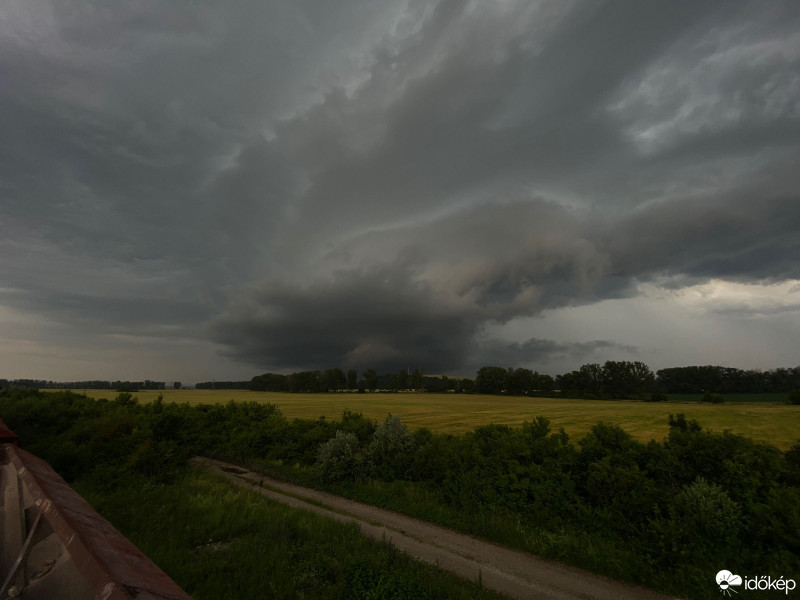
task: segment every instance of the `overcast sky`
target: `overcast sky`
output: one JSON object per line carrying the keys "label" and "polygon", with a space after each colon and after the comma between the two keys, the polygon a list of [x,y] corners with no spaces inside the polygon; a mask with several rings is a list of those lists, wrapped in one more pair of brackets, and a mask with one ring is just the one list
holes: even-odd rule
{"label": "overcast sky", "polygon": [[0,378],[176,380],[247,379],[258,373],[329,367],[422,368],[429,373],[472,374],[480,365],[524,366],[555,375],[588,362],[641,359],[654,369],[700,363],[762,369],[800,364],[800,3],[764,1],[368,0],[154,1],[4,0],[0,5]]}

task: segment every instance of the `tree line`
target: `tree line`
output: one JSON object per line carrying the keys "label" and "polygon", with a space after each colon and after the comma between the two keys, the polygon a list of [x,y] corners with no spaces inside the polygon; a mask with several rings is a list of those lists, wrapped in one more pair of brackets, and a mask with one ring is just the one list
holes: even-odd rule
{"label": "tree line", "polygon": [[[339,368],[302,371],[289,374],[264,373],[245,381],[210,381],[196,383],[197,389],[244,390],[301,393],[387,391],[445,392],[595,398],[665,399],[662,394],[699,394],[784,393],[800,390],[800,367],[765,370],[748,370],[712,365],[665,368],[653,373],[649,366],[639,361],[607,361],[603,364],[589,362],[576,370],[553,377],[527,368],[481,367],[473,377],[428,376],[420,369],[404,369],[397,372],[380,374],[371,367],[359,373],[356,369],[343,370]],[[164,381],[104,381],[100,380],[63,382],[29,379],[0,380],[0,387],[51,389],[105,389],[122,391],[159,390],[167,388]],[[180,382],[174,382],[173,387],[181,387]]]}
{"label": "tree line", "polygon": [[471,392],[475,391],[475,385],[471,379],[445,376],[435,377],[425,375],[421,369],[404,370],[394,373],[379,374],[374,368],[368,368],[360,374],[354,369],[344,370],[337,368],[332,369],[296,372],[288,375],[267,373],[254,377],[245,388],[256,391],[293,392],[313,393],[318,392],[337,392],[341,391],[360,392],[381,390],[386,391]]}
{"label": "tree line", "polygon": [[764,371],[758,370],[747,370],[718,366],[689,366],[663,369],[657,372],[656,386],[658,391],[665,393],[681,393],[694,394],[706,392],[722,393],[782,393],[800,389],[800,366],[792,368],[778,368]]}
{"label": "tree line", "polygon": [[[249,382],[223,382],[227,386],[262,391],[288,392],[393,391],[447,392],[564,397],[653,399],[665,394],[681,394],[782,393],[800,389],[800,367],[766,370],[747,370],[718,366],[691,366],[662,369],[654,373],[646,363],[638,361],[607,361],[603,364],[589,362],[576,370],[553,377],[527,368],[481,367],[473,378],[424,375],[422,369],[404,370],[394,373],[379,374],[374,368],[366,369],[360,374],[355,370],[332,369],[296,372],[288,375],[267,373],[255,377]],[[212,387],[209,382],[196,387]],[[223,389],[218,381],[217,388]]]}
{"label": "tree line", "polygon": [[[89,380],[60,382],[60,381],[29,379],[0,379],[0,388],[12,387],[19,388],[50,389],[102,389],[124,391],[153,390],[166,390],[166,382],[149,380],[139,381],[127,381]],[[181,383],[176,382],[179,388]]]}

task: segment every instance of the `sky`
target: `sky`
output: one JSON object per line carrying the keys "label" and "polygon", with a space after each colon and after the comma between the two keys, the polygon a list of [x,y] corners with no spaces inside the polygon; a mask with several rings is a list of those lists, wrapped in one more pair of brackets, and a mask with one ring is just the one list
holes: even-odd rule
{"label": "sky", "polygon": [[524,367],[555,375],[594,361],[641,360],[654,369],[700,363],[762,369],[800,365],[800,3],[783,1],[517,0],[275,0],[216,2],[201,0],[5,0],[0,6],[0,377],[60,380],[103,379],[200,381],[250,378],[256,374],[332,367],[470,375],[481,365]]}

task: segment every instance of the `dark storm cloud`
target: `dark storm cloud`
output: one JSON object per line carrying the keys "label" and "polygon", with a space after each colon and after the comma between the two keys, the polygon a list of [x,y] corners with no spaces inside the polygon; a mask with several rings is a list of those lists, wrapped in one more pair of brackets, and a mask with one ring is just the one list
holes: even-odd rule
{"label": "dark storm cloud", "polygon": [[[311,168],[310,188],[299,198],[297,220],[334,246],[318,268],[343,270],[349,276],[328,281],[327,295],[341,293],[357,315],[372,288],[354,285],[364,266],[391,270],[399,258],[415,265],[405,289],[420,285],[465,326],[441,329],[430,327],[429,310],[417,305],[403,317],[409,328],[424,322],[436,334],[408,354],[423,355],[426,343],[450,364],[463,364],[482,325],[537,314],[543,310],[635,294],[635,282],[670,276],[698,282],[713,277],[755,280],[797,277],[797,206],[791,163],[797,143],[795,114],[788,110],[768,116],[757,102],[737,107],[739,118],[707,128],[663,130],[664,148],[641,148],[637,135],[647,118],[668,121],[694,100],[694,90],[678,90],[658,115],[646,115],[633,92],[636,81],[658,79],[662,60],[697,61],[729,50],[721,40],[704,38],[712,23],[734,25],[748,8],[705,4],[585,7],[562,16],[542,47],[525,46],[524,35],[488,35],[479,39],[458,37],[467,28],[445,27],[439,17],[447,11],[447,22],[468,21],[463,5],[445,3],[410,43],[373,64],[370,81],[353,98],[334,91],[304,116],[278,131],[294,141],[295,159]],[[320,336],[315,343],[344,342],[328,359],[337,365],[354,347],[365,347],[364,332],[342,318],[316,323],[322,305],[294,302],[290,322]],[[579,361],[598,349],[635,352],[612,342],[503,344],[483,344],[512,365],[568,357]],[[787,75],[787,60],[778,59],[767,69],[728,67],[716,109],[773,78]],[[261,326],[242,354],[259,357],[259,339],[271,348],[271,361],[292,343],[287,331],[254,319]],[[396,322],[376,301],[370,316],[372,345],[391,349],[397,331],[379,324]],[[762,43],[772,27],[787,31],[784,13],[749,26],[753,44]],[[423,75],[406,82],[382,110],[399,64]],[[526,189],[543,190],[555,200],[523,199]],[[421,65],[435,46],[443,57],[426,71]],[[246,310],[231,318],[246,332],[251,321]],[[424,221],[394,227],[391,223],[417,213]],[[489,29],[509,25],[501,16],[483,23]],[[314,246],[290,226],[286,234]],[[620,101],[634,104],[626,112],[613,108]],[[270,296],[261,296],[255,305],[271,307]],[[443,340],[453,341],[451,353],[439,347]],[[577,205],[571,209],[558,201],[565,196]],[[465,203],[478,203],[475,209],[454,209]],[[240,349],[243,345],[230,337],[224,341]],[[735,172],[745,165],[746,178]]]}
{"label": "dark storm cloud", "polygon": [[388,369],[409,367],[411,361],[428,369],[451,369],[461,364],[477,324],[467,310],[440,305],[430,287],[412,280],[404,270],[351,272],[303,286],[274,283],[251,292],[214,321],[212,326],[215,338],[232,346],[232,356],[254,365],[299,368],[359,367],[367,365]]}
{"label": "dark storm cloud", "polygon": [[[619,87],[697,21],[715,15],[715,4],[669,6],[654,2],[645,11],[639,3],[615,3],[602,10],[589,6],[566,15],[552,31],[534,19],[534,34],[515,23],[517,10],[494,16],[488,8],[476,16],[468,14],[467,3],[443,2],[412,39],[393,53],[380,54],[371,69],[369,82],[352,98],[334,89],[323,102],[279,131],[296,147],[295,159],[313,172],[310,189],[298,200],[304,226],[310,222],[326,236],[400,219],[411,213],[430,211],[433,207],[458,205],[476,193],[484,197],[501,186],[535,184],[544,187],[562,184],[561,179],[608,168],[606,163],[617,154],[623,160],[633,160],[617,124],[604,113],[604,105]],[[535,34],[547,40],[544,47],[537,46]],[[634,13],[636,27],[629,26]]]}
{"label": "dark storm cloud", "polygon": [[[146,321],[199,325],[224,299],[223,286],[245,282],[279,216],[280,207],[292,198],[293,176],[283,150],[272,147],[255,126],[266,129],[278,119],[273,113],[295,106],[299,82],[292,74],[310,69],[322,48],[312,45],[314,20],[322,31],[331,24],[318,6],[311,15],[298,4],[275,2],[256,13],[233,7],[223,10],[213,5],[165,6],[68,0],[56,3],[43,1],[7,3],[0,38],[0,172],[0,212],[2,285],[15,291],[5,302],[10,306],[27,308],[56,321],[92,322],[99,329],[139,328]],[[261,44],[276,45],[276,53]]]}
{"label": "dark storm cloud", "polygon": [[800,195],[797,191],[796,165],[800,159],[800,153],[794,152],[771,163],[770,168],[758,169],[750,176],[747,184],[733,191],[720,192],[702,197],[677,198],[644,207],[613,225],[607,236],[606,248],[616,273],[645,279],[656,274],[669,274],[700,278],[724,278],[742,281],[755,280],[780,280],[800,278],[800,263],[794,258],[800,254]]}
{"label": "dark storm cloud", "polygon": [[757,282],[798,278],[800,122],[800,7],[785,2],[416,2],[272,2],[236,5],[195,2],[158,5],[80,1],[11,0],[0,33],[0,262],[3,306],[105,331],[205,332],[237,360],[266,369],[342,365],[455,369],[491,352],[512,365],[636,350],[606,341],[480,342],[483,329],[555,309],[633,296],[643,280],[674,287],[715,279]]}

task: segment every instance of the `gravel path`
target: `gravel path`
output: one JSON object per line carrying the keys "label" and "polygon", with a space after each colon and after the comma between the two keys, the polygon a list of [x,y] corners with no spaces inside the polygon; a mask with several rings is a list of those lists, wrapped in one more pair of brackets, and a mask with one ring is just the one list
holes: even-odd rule
{"label": "gravel path", "polygon": [[232,464],[196,456],[191,463],[223,474],[238,485],[251,489],[277,501],[345,522],[355,522],[366,535],[378,539],[384,539],[405,552],[469,580],[478,581],[479,575],[484,586],[516,599],[567,600],[667,600],[671,597],[642,588],[618,582],[585,571],[514,550],[387,510],[353,501],[342,497],[276,480]]}

